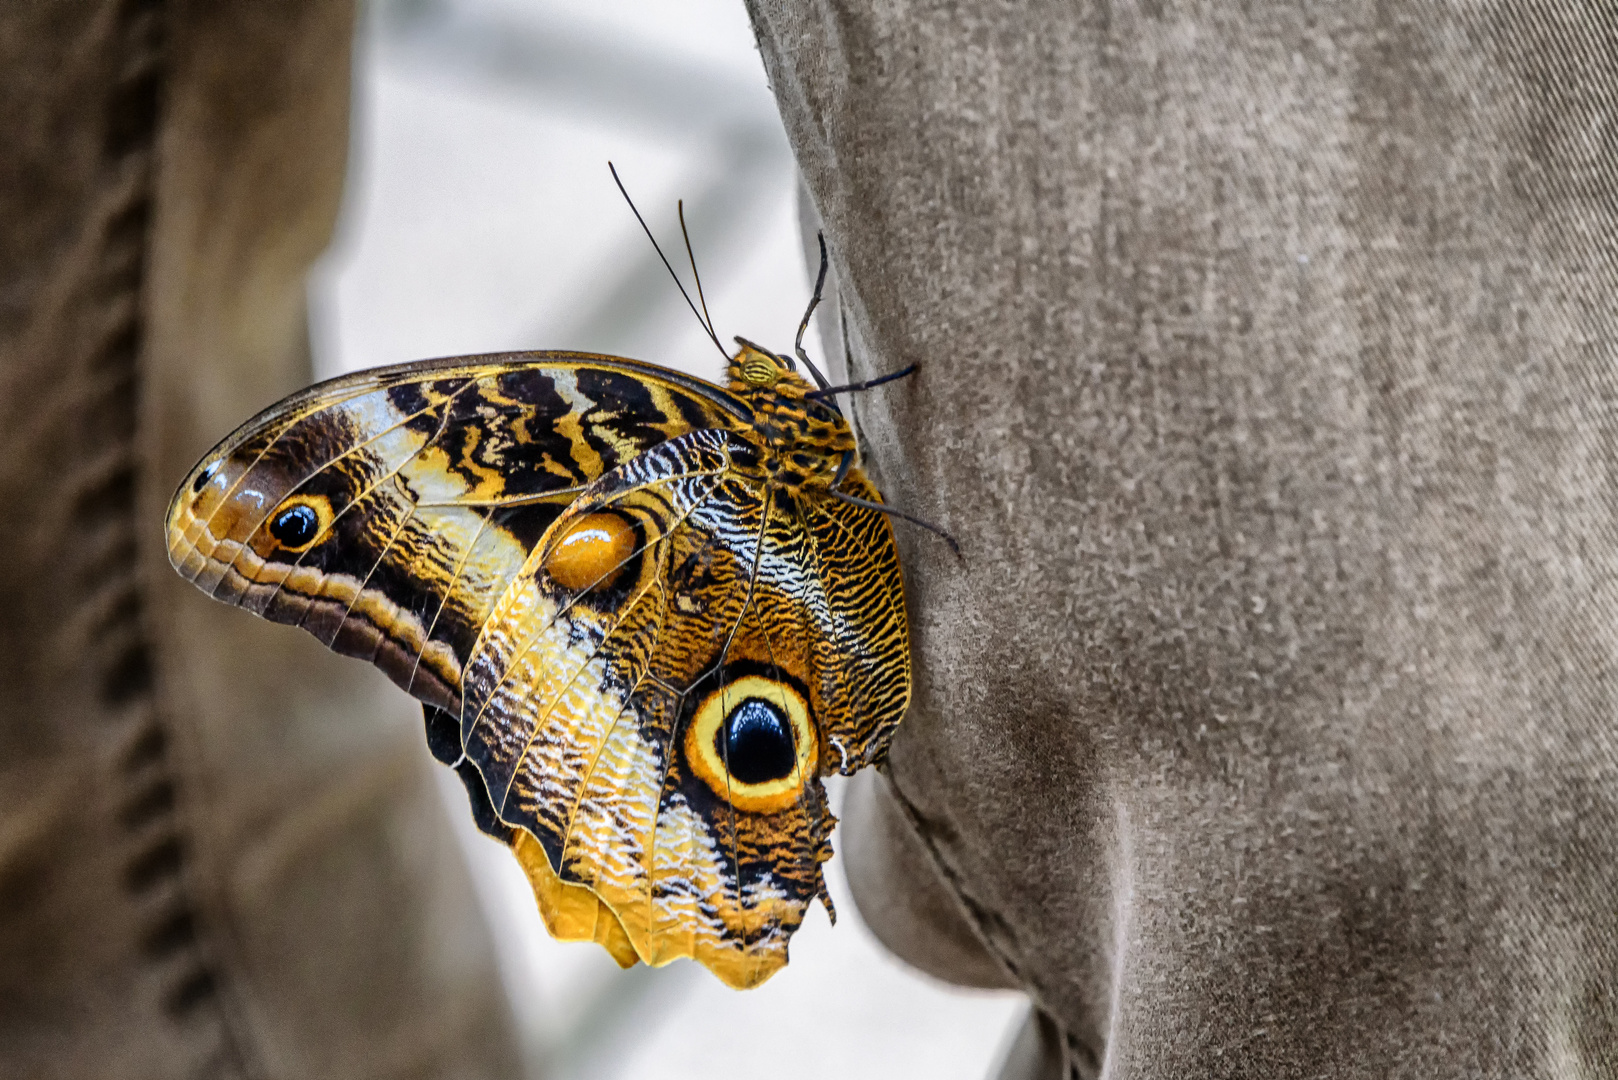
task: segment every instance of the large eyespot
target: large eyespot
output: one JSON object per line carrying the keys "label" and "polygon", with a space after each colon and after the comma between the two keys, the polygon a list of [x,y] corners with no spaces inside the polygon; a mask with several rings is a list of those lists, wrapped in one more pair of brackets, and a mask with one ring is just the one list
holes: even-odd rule
{"label": "large eyespot", "polygon": [[714,688],[702,701],[692,715],[684,741],[685,754],[691,766],[718,797],[743,811],[768,813],[795,805],[804,784],[817,773],[818,745],[805,698],[796,686],[785,680],[758,675],[745,675]]}
{"label": "large eyespot", "polygon": [[564,525],[564,531],[553,541],[544,561],[544,569],[557,583],[569,590],[599,592],[615,584],[625,571],[637,548],[637,534],[632,524],[620,514],[612,512],[599,512],[584,515]]}
{"label": "large eyespot", "polygon": [[317,497],[297,497],[286,502],[272,515],[269,525],[269,534],[285,551],[296,553],[306,550],[324,533],[332,518],[330,506],[325,499]]}

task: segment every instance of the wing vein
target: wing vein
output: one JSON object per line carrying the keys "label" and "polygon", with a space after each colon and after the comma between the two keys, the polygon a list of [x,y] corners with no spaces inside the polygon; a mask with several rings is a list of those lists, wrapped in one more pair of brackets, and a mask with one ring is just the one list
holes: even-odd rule
{"label": "wing vein", "polygon": [[[425,652],[431,643],[439,620],[454,595],[457,586],[474,549],[486,528],[492,523],[492,512],[480,515],[480,522],[470,541],[460,555],[450,578],[445,586],[431,622],[425,630],[422,643],[413,666],[407,688],[413,687]],[[462,682],[463,671],[457,674],[457,684]]]}
{"label": "wing vein", "polygon": [[[722,482],[725,469],[696,470],[657,479],[656,483],[670,483],[684,479],[693,479],[700,476],[712,476],[717,475],[719,479],[715,481],[715,488]],[[467,666],[470,666],[473,660],[478,654],[484,642],[488,629],[488,624],[486,620],[484,625],[480,627],[477,636],[468,652]],[[504,682],[504,675],[490,690],[483,705],[479,707],[478,713],[473,717],[471,726],[475,727],[481,721],[483,709],[488,701]],[[462,714],[460,718],[463,726],[463,730],[471,730],[467,727],[465,713],[465,681],[463,677],[462,698]],[[618,493],[621,496],[652,487],[652,482]],[[555,614],[559,617],[572,607],[577,598],[577,596]],[[641,553],[652,543],[648,543],[630,554],[629,559]],[[549,628],[555,622],[553,617],[553,623],[548,623],[536,631],[535,637]],[[506,670],[520,658],[520,654],[513,656]],[[689,516],[689,512],[676,522],[676,526]],[[532,645],[534,639],[530,639],[528,646]],[[713,489],[708,492],[704,493],[704,499]],[[664,535],[668,534],[669,529]]]}
{"label": "wing vein", "polygon": [[[545,633],[578,602],[587,589],[579,592],[553,614],[550,620],[528,637],[522,648],[512,656],[480,705],[470,730],[475,730],[482,721],[487,710],[518,664],[534,647]],[[649,541],[627,557],[625,563],[664,540],[704,505],[724,481],[721,475],[659,538]],[[538,720],[525,743],[523,750],[513,758],[514,766],[497,811],[503,815],[512,785],[523,760],[539,734],[543,721],[548,719],[559,701],[559,697],[552,701],[543,717]],[[634,603],[628,603],[621,609],[625,613],[616,618],[609,629],[603,633],[601,642],[585,657],[565,686],[569,688],[589,664],[610,641],[612,634],[622,623]],[[637,595],[637,601],[655,581],[655,577]],[[465,682],[463,678],[463,701]]]}
{"label": "wing vein", "polygon": [[[276,506],[283,504],[287,497],[300,490],[316,476],[353,454],[365,449],[384,437],[398,430],[417,418],[430,412],[439,407],[444,408],[444,415],[440,422],[439,427],[431,439],[424,441],[423,445],[401,462],[399,468],[414,460],[426,446],[433,444],[440,437],[447,426],[454,402],[475,382],[469,380],[467,384],[457,389],[443,401],[405,417],[331,458],[305,476],[303,480],[289,489]],[[212,520],[228,502],[237,485],[250,474],[251,468],[242,472],[225,496],[210,514],[203,528],[211,531]],[[255,465],[289,433],[298,424],[290,424],[287,428],[277,434],[274,440],[263,449],[255,460]],[[221,581],[225,581],[248,544],[244,541],[221,577]],[[247,533],[249,538],[258,531],[274,512],[274,506],[260,518]],[[296,567],[302,565],[302,557],[316,546],[312,544],[310,548],[299,554],[299,559],[292,565]],[[281,582],[277,583],[276,591],[272,592],[271,601],[279,592]],[[348,504],[351,506],[363,496],[358,496]],[[338,515],[334,515],[332,526],[336,524]],[[298,423],[303,423],[308,419],[302,417]],[[327,408],[336,408],[335,404]],[[349,507],[344,507],[345,514]]]}

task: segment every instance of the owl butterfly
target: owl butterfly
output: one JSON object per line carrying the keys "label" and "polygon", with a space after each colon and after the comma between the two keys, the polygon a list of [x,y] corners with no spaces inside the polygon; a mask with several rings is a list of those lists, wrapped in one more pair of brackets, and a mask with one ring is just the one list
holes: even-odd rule
{"label": "owl butterfly", "polygon": [[560,940],[596,940],[624,966],[693,957],[734,988],[757,986],[787,962],[788,941],[816,897],[832,912],[822,871],[834,822],[819,778],[868,766],[883,754],[910,698],[908,629],[896,546],[878,494],[855,463],[853,434],[826,387],[816,390],[787,359],[740,340],[723,387],[636,360],[566,352],[530,352],[434,360],[362,372],[314,386],[260,413],[207,455],[180,486],[167,514],[167,550],[177,571],[213,597],[310,632],[333,650],[370,661],[425,705],[430,748],[463,777],[480,827],[510,845],[528,875],[549,931]]}

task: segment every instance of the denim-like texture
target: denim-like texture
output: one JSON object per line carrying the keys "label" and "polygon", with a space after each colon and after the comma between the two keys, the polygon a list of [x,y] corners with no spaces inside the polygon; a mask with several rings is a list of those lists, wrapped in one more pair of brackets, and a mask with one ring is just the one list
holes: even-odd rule
{"label": "denim-like texture", "polygon": [[748,0],[767,68],[833,254],[852,377],[922,363],[921,375],[855,404],[869,463],[889,501],[955,532],[964,563],[925,533],[900,531],[915,632],[917,695],[882,780],[868,780],[845,825],[857,898],[887,942],[922,967],[970,982],[1022,985],[1046,1017],[1012,1055],[1021,1072],[1114,1078],[1618,1076],[1618,502],[1614,486],[1618,391],[1618,10],[1603,2],[1175,3]]}
{"label": "denim-like texture", "polygon": [[207,600],[167,567],[161,513],[174,485],[199,455],[246,416],[309,381],[303,276],[330,234],[346,160],[351,6],[302,0],[218,4],[172,0],[62,0],[0,5],[0,374],[0,643],[0,1077],[512,1077],[520,1066],[489,939],[434,788],[415,707],[293,629],[270,626]]}

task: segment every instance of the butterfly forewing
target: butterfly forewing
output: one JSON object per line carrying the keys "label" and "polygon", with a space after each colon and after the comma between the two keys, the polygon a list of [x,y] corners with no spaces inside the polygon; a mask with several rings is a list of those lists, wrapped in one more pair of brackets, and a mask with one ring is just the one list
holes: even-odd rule
{"label": "butterfly forewing", "polygon": [[[570,354],[519,354],[380,369],[317,386],[251,421],[200,463],[171,505],[168,531],[171,562],[204,590],[277,621],[303,626],[333,648],[377,662],[397,683],[431,704],[459,709],[460,668],[506,584],[520,571],[532,547],[579,489],[640,451],[689,429],[737,422],[723,401],[646,365]],[[290,546],[274,535],[277,516],[307,515],[309,534],[292,533]]]}

